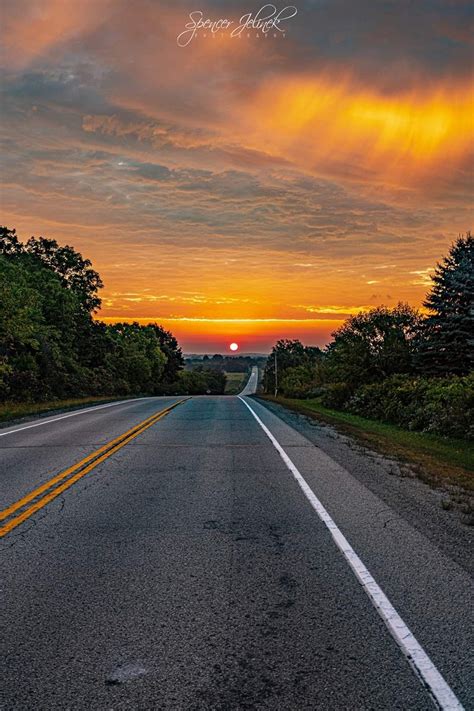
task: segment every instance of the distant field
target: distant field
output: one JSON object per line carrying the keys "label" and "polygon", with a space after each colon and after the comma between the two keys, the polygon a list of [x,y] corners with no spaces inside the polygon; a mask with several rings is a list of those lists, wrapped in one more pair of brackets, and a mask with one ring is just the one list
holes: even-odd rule
{"label": "distant field", "polygon": [[225,390],[225,394],[234,395],[240,393],[244,386],[248,378],[248,373],[233,373],[226,372],[227,381]]}

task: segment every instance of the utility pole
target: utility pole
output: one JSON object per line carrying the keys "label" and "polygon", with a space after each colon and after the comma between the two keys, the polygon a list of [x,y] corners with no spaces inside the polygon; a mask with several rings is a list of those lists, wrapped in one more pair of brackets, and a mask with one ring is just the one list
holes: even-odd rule
{"label": "utility pole", "polygon": [[277,353],[275,350],[274,359],[275,381],[275,393],[274,395],[276,399],[278,392],[278,368],[277,357]]}

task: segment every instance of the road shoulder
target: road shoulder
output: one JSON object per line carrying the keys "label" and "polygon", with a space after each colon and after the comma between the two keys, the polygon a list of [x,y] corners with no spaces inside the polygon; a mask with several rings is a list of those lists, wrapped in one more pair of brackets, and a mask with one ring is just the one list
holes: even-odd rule
{"label": "road shoulder", "polygon": [[257,413],[341,531],[444,678],[462,702],[474,702],[472,686],[468,680],[472,662],[471,650],[474,643],[472,630],[466,623],[465,612],[472,606],[472,527],[463,527],[459,520],[451,517],[437,505],[434,491],[416,479],[403,478],[390,474],[383,459],[357,447],[347,438],[341,439],[337,433],[328,433],[313,421],[309,423],[299,415],[272,403],[251,399]]}
{"label": "road shoulder", "polygon": [[418,479],[409,467],[394,459],[374,451],[364,446],[351,437],[339,432],[333,427],[314,418],[292,411],[279,404],[265,400],[255,399],[262,405],[318,447],[353,476],[418,531],[424,535],[445,554],[473,576],[474,566],[472,558],[472,548],[474,537],[474,527],[465,524],[457,511],[443,509],[446,492],[434,489]]}

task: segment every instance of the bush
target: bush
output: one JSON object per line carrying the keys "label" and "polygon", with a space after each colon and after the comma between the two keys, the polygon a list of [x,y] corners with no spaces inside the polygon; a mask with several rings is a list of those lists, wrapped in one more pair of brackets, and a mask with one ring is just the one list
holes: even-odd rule
{"label": "bush", "polygon": [[440,379],[416,378],[404,376],[396,376],[381,383],[374,383],[360,387],[352,396],[340,405],[331,405],[335,407],[341,407],[352,413],[400,426],[407,429],[422,431],[462,438],[474,438],[474,374],[463,377],[454,376]]}
{"label": "bush", "polygon": [[345,405],[353,393],[353,389],[349,384],[342,382],[338,382],[334,383],[330,383],[325,386],[322,396],[322,404],[328,408],[342,409]]}
{"label": "bush", "polygon": [[304,365],[300,365],[286,369],[281,379],[280,388],[281,392],[287,397],[302,398],[308,397],[308,394],[313,384],[314,376],[310,367]]}
{"label": "bush", "polygon": [[185,370],[178,373],[178,377],[176,381],[172,383],[165,383],[160,386],[158,390],[159,394],[180,395],[186,395],[223,394],[225,389],[227,379],[224,373],[200,367],[193,370]]}

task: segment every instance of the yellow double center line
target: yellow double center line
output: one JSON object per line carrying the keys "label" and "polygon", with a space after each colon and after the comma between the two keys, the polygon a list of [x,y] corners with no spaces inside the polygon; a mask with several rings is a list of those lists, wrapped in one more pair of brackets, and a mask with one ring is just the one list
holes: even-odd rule
{"label": "yellow double center line", "polygon": [[169,412],[190,398],[183,399],[152,415],[135,426],[117,437],[72,466],[52,478],[19,500],[0,512],[0,521],[7,521],[0,528],[0,538],[7,534],[70,487],[89,472],[159,420],[166,416]]}

